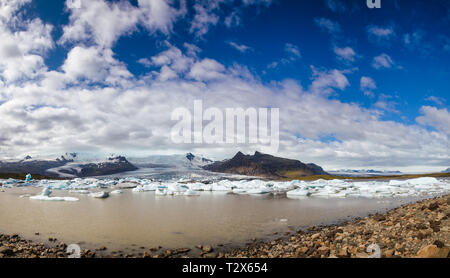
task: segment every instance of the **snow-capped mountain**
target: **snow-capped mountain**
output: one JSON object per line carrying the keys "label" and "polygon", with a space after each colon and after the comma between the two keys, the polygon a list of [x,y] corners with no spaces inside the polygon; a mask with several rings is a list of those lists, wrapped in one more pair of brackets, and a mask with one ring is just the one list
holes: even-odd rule
{"label": "snow-capped mountain", "polygon": [[135,165],[140,168],[179,168],[196,169],[200,169],[204,166],[213,163],[214,161],[199,155],[195,155],[191,153],[175,155],[156,155],[138,158],[134,157],[130,157],[129,161]]}
{"label": "snow-capped mountain", "polygon": [[124,156],[112,156],[106,159],[101,159],[80,155],[76,153],[67,153],[55,159],[34,158],[28,155],[24,159],[0,161],[0,173],[25,173],[36,174],[55,177],[83,177],[107,175],[129,171],[137,170],[138,168],[130,163]]}

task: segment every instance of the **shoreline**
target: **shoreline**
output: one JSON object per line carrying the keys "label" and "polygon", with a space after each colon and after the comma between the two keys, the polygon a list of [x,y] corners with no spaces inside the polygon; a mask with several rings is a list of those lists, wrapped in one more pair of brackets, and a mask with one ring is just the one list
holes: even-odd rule
{"label": "shoreline", "polygon": [[[403,257],[448,257],[450,246],[450,195],[445,195],[400,206],[381,214],[370,215],[364,218],[357,218],[337,224],[311,227],[306,230],[298,230],[298,232],[287,232],[274,236],[275,239],[270,241],[258,239],[253,239],[244,246],[208,245],[198,246],[193,250],[189,248],[165,249],[160,246],[155,248],[145,248],[136,246],[132,248],[139,249],[138,253],[128,253],[124,251],[109,251],[108,247],[102,246],[96,249],[82,249],[80,255],[85,258],[173,258],[180,257],[221,258],[274,258],[278,257],[289,258],[329,258],[339,257],[364,258],[369,256],[366,249],[371,244],[375,243],[379,245],[382,257],[388,258]],[[0,234],[0,258],[65,258],[67,245],[53,238],[49,238],[49,243],[29,240],[21,238],[18,234],[8,235]]]}

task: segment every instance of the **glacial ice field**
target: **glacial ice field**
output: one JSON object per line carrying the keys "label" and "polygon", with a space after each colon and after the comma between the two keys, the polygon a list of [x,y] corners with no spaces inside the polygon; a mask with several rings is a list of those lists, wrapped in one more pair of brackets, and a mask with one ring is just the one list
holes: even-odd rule
{"label": "glacial ice field", "polygon": [[68,180],[28,180],[24,181],[12,179],[0,180],[1,188],[22,187],[35,187],[42,188],[42,193],[34,196],[27,196],[31,199],[45,201],[79,201],[76,197],[67,197],[65,192],[80,194],[87,194],[94,198],[107,198],[111,194],[121,194],[125,190],[130,190],[137,194],[154,190],[155,196],[196,196],[202,191],[218,191],[233,194],[255,195],[268,194],[280,195],[284,194],[290,199],[300,199],[317,197],[324,198],[337,198],[356,197],[373,198],[396,197],[407,197],[444,194],[450,192],[450,179],[439,179],[427,177],[405,180],[373,181],[329,180],[303,181],[298,180],[282,182],[278,181],[248,180],[231,180],[227,179],[208,181],[195,181],[184,179],[180,179],[176,181],[154,181],[150,179],[128,177],[124,178],[79,178]]}

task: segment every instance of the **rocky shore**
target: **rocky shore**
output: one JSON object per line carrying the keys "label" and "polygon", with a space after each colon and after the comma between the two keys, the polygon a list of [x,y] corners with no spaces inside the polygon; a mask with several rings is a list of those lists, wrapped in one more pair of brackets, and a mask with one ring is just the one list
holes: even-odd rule
{"label": "rocky shore", "polygon": [[448,258],[450,246],[450,194],[443,197],[422,201],[397,208],[386,213],[373,215],[362,219],[358,219],[338,225],[325,227],[312,227],[306,231],[299,231],[297,235],[293,235],[287,240],[281,239],[266,243],[252,244],[241,250],[235,250],[223,256],[225,257],[244,257],[273,258],[278,257],[293,258],[365,258],[372,254],[367,254],[367,247],[376,243],[380,249],[380,256],[386,258],[398,258],[402,257],[409,258],[419,257],[424,258]]}
{"label": "rocky shore", "polygon": [[[375,214],[362,219],[356,219],[337,225],[312,227],[269,242],[255,240],[242,248],[226,250],[220,246],[214,247],[208,245],[198,246],[193,250],[186,248],[167,250],[159,247],[146,250],[143,246],[137,254],[130,254],[120,251],[109,251],[105,246],[94,250],[83,249],[80,254],[81,258],[106,257],[122,257],[164,258],[183,257],[238,258],[244,257],[255,258],[365,258],[371,255],[366,248],[375,243],[379,248],[379,257],[390,258],[398,258],[402,257],[411,258],[417,257],[430,258],[448,258],[450,247],[450,195],[402,206],[382,214]],[[62,258],[70,256],[66,253],[67,245],[53,238],[49,238],[49,243],[40,243],[24,239],[17,235],[6,235],[0,234],[0,258]]]}

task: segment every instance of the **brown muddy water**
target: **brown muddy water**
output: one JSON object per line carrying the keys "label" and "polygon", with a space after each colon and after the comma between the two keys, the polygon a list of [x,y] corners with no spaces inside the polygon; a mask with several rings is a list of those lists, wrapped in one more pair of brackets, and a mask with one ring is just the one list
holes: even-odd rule
{"label": "brown muddy water", "polygon": [[0,232],[10,234],[17,233],[26,238],[45,242],[49,237],[53,237],[67,244],[76,243],[83,248],[96,248],[106,245],[110,251],[115,250],[136,251],[139,247],[152,248],[160,246],[164,248],[192,247],[202,244],[233,246],[241,246],[253,238],[266,239],[291,231],[319,224],[330,224],[356,217],[363,217],[370,213],[381,212],[408,202],[415,201],[419,198],[385,199],[372,199],[356,198],[334,199],[312,198],[297,200],[274,195],[259,196],[239,195],[214,192],[202,192],[200,196],[155,196],[154,192],[145,192],[137,193],[125,189],[123,194],[113,195],[106,199],[96,199],[86,195],[73,194],[66,191],[54,190],[52,196],[74,196],[79,198],[80,202],[55,202],[31,200],[20,196],[26,194],[38,194],[41,188],[9,188],[0,193]]}

